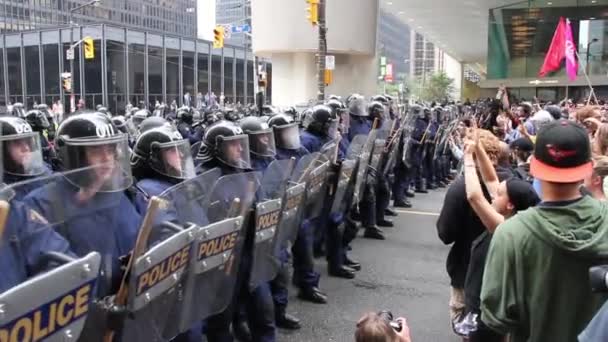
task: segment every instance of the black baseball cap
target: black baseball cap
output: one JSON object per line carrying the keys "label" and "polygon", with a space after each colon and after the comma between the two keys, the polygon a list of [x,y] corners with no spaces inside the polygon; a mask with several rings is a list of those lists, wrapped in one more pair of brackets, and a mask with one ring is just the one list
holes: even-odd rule
{"label": "black baseball cap", "polygon": [[593,167],[591,159],[591,149],[587,131],[584,127],[572,121],[562,119],[549,123],[542,127],[537,136],[534,152],[530,166],[530,172],[535,178],[546,181],[560,183],[572,183],[580,181],[592,174]]}
{"label": "black baseball cap", "polygon": [[510,147],[511,149],[515,149],[526,152],[532,152],[534,149],[534,144],[529,138],[525,137],[520,137],[522,138],[517,139],[511,143]]}

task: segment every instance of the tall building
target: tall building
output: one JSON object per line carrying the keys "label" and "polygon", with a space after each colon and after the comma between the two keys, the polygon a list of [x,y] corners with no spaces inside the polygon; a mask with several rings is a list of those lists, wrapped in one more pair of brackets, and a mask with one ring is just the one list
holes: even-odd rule
{"label": "tall building", "polygon": [[[190,37],[196,36],[196,0],[100,0],[96,6],[87,6],[81,9],[73,11],[72,18],[73,22],[79,24],[105,23],[150,31],[173,34]],[[25,0],[3,0],[0,6],[0,33],[31,30],[67,25],[70,23],[70,12],[77,7],[91,2],[91,0],[49,0],[45,1]]]}
{"label": "tall building", "polygon": [[405,75],[410,73],[410,28],[394,15],[381,9],[378,25],[379,26],[378,33],[378,52],[380,56],[386,57],[387,63],[393,65],[393,77],[396,78],[400,75]]}
{"label": "tall building", "polygon": [[[251,10],[249,0],[216,0],[216,22],[218,25],[229,24],[237,26],[244,25],[251,25]],[[236,46],[243,46],[248,45],[249,37],[243,33],[231,33],[229,38],[225,39],[225,43]]]}
{"label": "tall building", "polygon": [[410,57],[411,62],[410,67],[410,74],[414,77],[423,78],[432,73],[439,70],[439,66],[443,64],[437,50],[432,42],[431,42],[421,34],[413,30],[411,32],[410,44],[411,48]]}

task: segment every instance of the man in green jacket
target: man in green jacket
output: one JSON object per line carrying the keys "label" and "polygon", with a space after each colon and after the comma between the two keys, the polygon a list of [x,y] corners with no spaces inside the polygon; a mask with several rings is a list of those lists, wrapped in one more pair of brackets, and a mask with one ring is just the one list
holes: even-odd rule
{"label": "man in green jacket", "polygon": [[511,334],[511,341],[566,342],[574,341],[608,297],[592,293],[588,279],[588,270],[592,266],[604,263],[608,260],[608,206],[588,196],[581,196],[580,189],[583,179],[591,175],[592,169],[590,145],[586,130],[577,124],[564,120],[559,120],[547,125],[538,134],[530,171],[533,176],[540,181],[542,190],[542,201],[538,206],[519,213],[499,226],[494,235],[487,258],[481,296],[482,320],[492,329],[503,334]]}

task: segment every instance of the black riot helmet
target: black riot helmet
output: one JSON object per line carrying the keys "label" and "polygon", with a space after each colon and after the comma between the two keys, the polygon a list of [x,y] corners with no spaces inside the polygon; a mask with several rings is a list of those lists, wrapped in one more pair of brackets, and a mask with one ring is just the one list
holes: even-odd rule
{"label": "black riot helmet", "polygon": [[333,139],[336,135],[338,127],[338,120],[333,114],[331,110],[328,106],[322,105],[317,105],[312,108],[312,113],[310,114],[310,118],[307,118],[308,124],[305,129],[310,132],[319,136],[329,137]]}
{"label": "black riot helmet", "polygon": [[180,181],[191,178],[195,176],[194,165],[188,140],[184,139],[175,127],[167,124],[161,126],[150,128],[138,136],[131,155],[130,164],[136,178],[140,179],[148,177],[166,177],[174,181]]}
{"label": "black riot helmet", "polygon": [[147,118],[151,116],[151,114],[149,110],[145,109],[137,109],[132,115],[131,119],[136,128],[139,129],[140,126],[143,121]]}
{"label": "black riot helmet", "polygon": [[427,120],[427,121],[431,119],[432,114],[430,108],[426,107],[424,107],[422,112],[423,116],[423,119]]}
{"label": "black riot helmet", "polygon": [[141,134],[150,129],[163,126],[166,125],[170,125],[168,121],[165,119],[161,117],[153,117],[155,116],[147,118],[140,124],[139,129],[139,133]]}
{"label": "black riot helmet", "polygon": [[312,115],[312,107],[310,108],[306,108],[302,113],[300,119],[300,127],[302,128],[306,128],[310,122]]}
{"label": "black riot helmet", "polygon": [[35,177],[43,174],[45,170],[41,148],[39,133],[34,131],[31,127],[24,119],[17,117],[4,116],[0,118],[0,128],[1,134],[0,138],[2,149],[4,172],[8,174],[24,177]]}
{"label": "black riot helmet", "polygon": [[11,114],[12,115],[17,117],[24,118],[26,114],[25,108],[23,104],[24,103],[17,102],[15,103],[14,103],[9,111]]}
{"label": "black riot helmet", "polygon": [[177,117],[180,121],[188,124],[192,124],[193,120],[193,114],[190,108],[186,106],[181,106],[177,111]]}
{"label": "black riot helmet", "polygon": [[385,111],[385,107],[381,102],[377,101],[372,101],[374,102],[371,102],[368,108],[369,116],[371,120],[377,119],[378,123],[377,127],[381,127],[386,114]]}
{"label": "black riot helmet", "polygon": [[433,120],[437,122],[441,122],[442,120],[443,115],[442,115],[444,110],[442,107],[438,106],[437,106],[433,108],[432,113],[433,114],[432,116]]}
{"label": "black riot helmet", "polygon": [[120,131],[107,116],[101,113],[96,113],[75,114],[64,120],[58,128],[55,143],[59,160],[64,170],[73,170],[65,175],[69,182],[78,187],[83,188],[91,187],[98,192],[112,192],[125,190],[132,184],[127,136]]}
{"label": "black riot helmet", "polygon": [[387,97],[383,95],[376,95],[371,98],[372,103],[374,101],[376,101],[381,103],[384,105],[389,105],[390,103]]}
{"label": "black riot helmet", "polygon": [[268,120],[268,124],[274,131],[275,139],[277,147],[292,150],[300,149],[301,145],[298,125],[290,115],[286,114],[279,114],[272,117]]}
{"label": "black riot helmet", "polygon": [[562,118],[562,112],[559,106],[555,105],[547,105],[546,107],[545,105],[545,110],[550,113],[552,117],[556,120],[558,120]]}
{"label": "black riot helmet", "polygon": [[203,161],[203,163],[214,160],[214,159],[228,166],[238,169],[244,170],[251,169],[249,153],[249,139],[238,125],[232,122],[224,120],[220,120],[207,128],[196,159]]}
{"label": "black riot helmet", "polygon": [[336,99],[332,99],[328,101],[325,105],[331,108],[332,112],[332,113],[335,117],[339,117],[341,113],[345,110],[345,108],[342,102]]}
{"label": "black riot helmet", "polygon": [[128,134],[127,125],[127,123],[125,117],[121,115],[118,115],[111,118],[111,120],[112,122],[119,131],[125,134]]}
{"label": "black riot helmet", "polygon": [[365,100],[363,96],[356,94],[354,94],[349,97],[348,104],[348,110],[350,115],[361,117],[365,117],[369,116],[369,114],[365,107],[366,105]]}
{"label": "black riot helmet", "polygon": [[50,124],[46,115],[41,111],[37,109],[29,110],[25,116],[25,119],[32,129],[37,132],[41,132],[46,129],[50,128]]}
{"label": "black riot helmet", "polygon": [[409,106],[409,113],[411,118],[414,119],[419,118],[423,118],[424,116],[423,109],[420,105],[416,104]]}
{"label": "black riot helmet", "polygon": [[251,116],[242,119],[239,124],[244,133],[249,136],[249,146],[251,154],[261,157],[274,157],[276,153],[275,140],[272,128],[269,127],[268,123],[261,118]]}

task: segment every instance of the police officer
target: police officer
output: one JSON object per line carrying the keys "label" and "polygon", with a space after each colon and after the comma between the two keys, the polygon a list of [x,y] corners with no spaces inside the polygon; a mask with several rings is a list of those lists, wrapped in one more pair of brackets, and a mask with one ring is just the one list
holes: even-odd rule
{"label": "police officer", "polygon": [[177,129],[181,134],[183,138],[188,140],[192,145],[198,142],[202,139],[203,132],[202,129],[192,129],[193,119],[193,113],[191,108],[183,106],[178,109],[177,114],[177,118],[178,122],[177,125]]}
{"label": "police officer", "polygon": [[425,107],[419,113],[420,116],[416,119],[414,130],[411,137],[412,149],[412,165],[414,165],[414,170],[415,192],[420,193],[428,193],[426,182],[427,181],[424,176],[424,169],[422,165],[424,161],[423,157],[425,156],[425,144],[427,140],[431,124],[431,112],[429,108]]}
{"label": "police officer", "polygon": [[81,256],[95,250],[102,255],[102,273],[105,277],[98,287],[98,295],[103,296],[115,292],[122,279],[120,257],[128,254],[134,246],[141,218],[124,192],[132,183],[129,162],[129,153],[126,136],[118,131],[107,116],[101,113],[74,114],[60,125],[57,136],[58,156],[64,170],[69,172],[58,176],[55,181],[33,191],[24,199],[25,203],[35,209],[51,222],[56,223],[55,230],[68,240],[75,254]]}
{"label": "police officer", "polygon": [[362,95],[354,94],[349,97],[348,104],[348,108],[350,119],[350,125],[348,133],[348,140],[352,142],[353,138],[358,135],[368,135],[371,131],[371,127],[372,123],[369,119],[369,113],[367,110],[365,100]]}
{"label": "police officer", "polygon": [[273,128],[276,145],[276,158],[280,160],[295,158],[296,163],[305,155],[310,153],[302,145],[300,139],[298,125],[290,115],[284,114],[278,114],[268,119],[268,125]]}
{"label": "police officer", "polygon": [[28,111],[25,117],[26,120],[34,131],[40,135],[40,139],[44,161],[55,169],[56,167],[56,154],[54,149],[50,142],[54,138],[55,132],[55,126],[51,127],[51,122],[49,122],[47,116],[41,111],[37,109]]}
{"label": "police officer", "polygon": [[[40,139],[40,135],[32,130],[31,126],[23,119],[18,117],[0,117],[0,124],[2,147],[2,152],[4,172],[4,183],[9,184],[30,180],[34,178],[51,174],[50,166],[44,163],[41,148]],[[38,182],[31,182],[18,187],[15,192],[15,200],[21,200],[31,191],[42,184]]]}
{"label": "police officer", "polygon": [[[237,304],[245,304],[249,328],[254,341],[275,341],[275,321],[272,295],[268,283],[262,283],[254,289],[250,290],[248,285],[251,268],[253,241],[253,232],[249,228],[237,277],[237,293],[232,305],[224,312],[208,319],[208,331],[207,336],[210,341],[221,341],[223,337],[213,338],[209,337],[209,333],[225,336],[229,333],[229,326],[234,314],[235,321],[233,325],[233,330],[237,336],[247,335],[247,330],[240,318],[241,309]],[[219,168],[223,176],[251,170],[250,155],[248,144],[249,138],[238,125],[232,122],[221,120],[208,127],[203,138],[197,158],[200,163],[197,168],[197,173],[202,173],[213,168]],[[226,198],[232,199],[234,196],[230,194],[230,189],[224,189]]]}
{"label": "police officer", "polygon": [[[395,174],[395,180],[393,185],[394,207],[412,208],[412,204],[407,197],[413,197],[414,193],[410,192],[409,188],[414,176],[417,165],[414,160],[415,150],[417,147],[413,141],[407,138],[410,133],[410,122],[403,122],[402,125],[406,125],[402,131],[403,135],[399,147],[398,154],[396,159]],[[417,119],[423,115],[421,106],[417,105],[412,105],[409,109],[409,113],[408,117]]]}
{"label": "police officer", "polygon": [[141,124],[145,119],[151,116],[151,114],[149,110],[145,109],[139,109],[133,108],[134,111],[129,119],[132,123],[134,128],[138,131]]}
{"label": "police officer", "polygon": [[55,137],[56,127],[56,123],[53,115],[46,104],[39,104],[36,109],[40,110],[46,117],[48,122],[49,122],[49,126],[46,131],[47,131],[47,136],[50,141],[53,141]]}
{"label": "police officer", "polygon": [[252,169],[255,171],[265,171],[275,158],[276,153],[275,142],[272,128],[261,118],[252,116],[241,119],[239,124],[244,133],[248,135],[249,139],[250,160]]}
{"label": "police officer", "polygon": [[423,174],[426,181],[427,189],[432,190],[436,189],[437,187],[435,176],[435,170],[434,155],[436,140],[438,136],[439,124],[439,120],[441,119],[442,107],[437,106],[432,109],[432,116],[430,119],[430,124],[425,137],[423,159]]}

